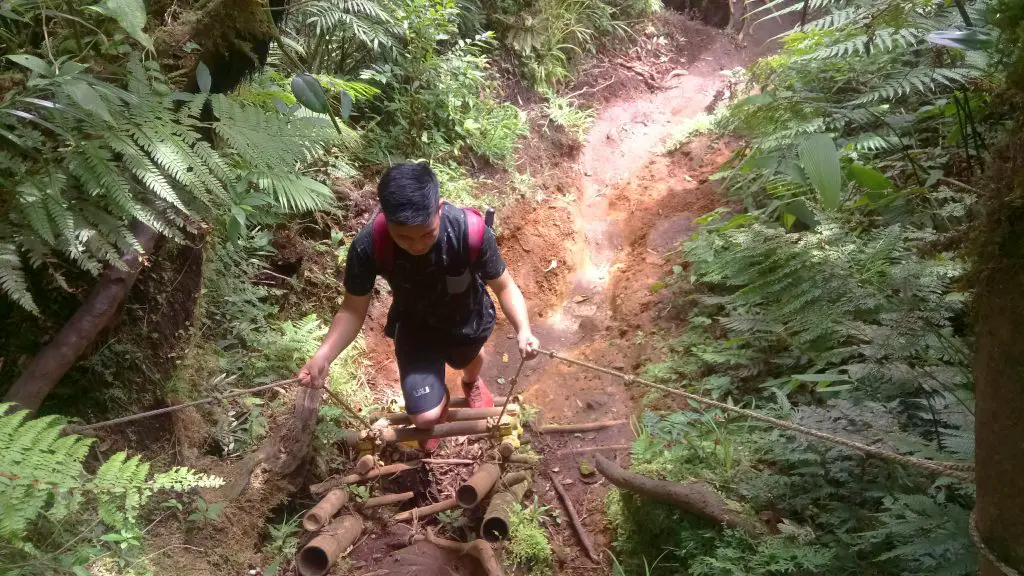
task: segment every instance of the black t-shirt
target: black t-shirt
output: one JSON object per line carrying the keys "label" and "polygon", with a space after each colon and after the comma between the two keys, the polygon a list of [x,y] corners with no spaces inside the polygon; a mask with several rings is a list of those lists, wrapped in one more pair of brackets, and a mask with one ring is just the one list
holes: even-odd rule
{"label": "black t-shirt", "polygon": [[[439,334],[457,342],[488,338],[495,324],[495,308],[483,282],[498,278],[507,268],[499,252],[493,230],[487,228],[475,263],[470,267],[467,221],[463,210],[444,202],[440,214],[440,227],[437,240],[429,252],[421,256],[411,255],[395,244],[391,273],[384,275],[393,292],[393,302],[389,312],[386,334],[393,337],[397,322],[411,322],[423,327],[439,330]],[[372,220],[357,235],[349,248],[343,283],[347,292],[357,296],[370,295],[378,271],[373,253]]]}

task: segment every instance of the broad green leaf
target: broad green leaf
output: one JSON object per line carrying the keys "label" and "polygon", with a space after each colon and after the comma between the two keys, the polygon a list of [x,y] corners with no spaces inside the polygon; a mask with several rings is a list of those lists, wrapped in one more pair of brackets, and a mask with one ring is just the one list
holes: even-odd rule
{"label": "broad green leaf", "polygon": [[841,171],[839,155],[834,142],[832,138],[825,134],[812,134],[803,141],[799,148],[799,157],[809,180],[819,194],[823,208],[830,210],[837,210],[840,204],[841,182]]}
{"label": "broad green leaf", "polygon": [[350,116],[352,108],[352,98],[346,89],[342,89],[340,95],[340,106],[341,118],[347,121]]}
{"label": "broad green leaf", "polygon": [[309,74],[297,74],[293,79],[291,84],[292,92],[298,102],[311,111],[322,114],[326,114],[328,110],[328,104],[326,96],[322,87],[315,77]]}
{"label": "broad green leaf", "polygon": [[52,76],[53,70],[50,64],[35,56],[24,54],[16,54],[12,55],[7,55],[6,58],[37,73],[44,76]]}
{"label": "broad green leaf", "polygon": [[855,182],[865,188],[872,191],[884,191],[893,188],[893,182],[883,174],[872,168],[858,163],[854,163],[849,166],[848,171],[849,177]]}
{"label": "broad green leaf", "polygon": [[968,30],[964,31],[954,30],[945,30],[929,33],[926,39],[930,42],[934,44],[966,50],[986,50],[994,45],[994,38],[990,35],[977,30]]}
{"label": "broad green leaf", "polygon": [[89,85],[82,81],[74,81],[67,83],[65,90],[75,101],[80,106],[85,110],[95,114],[105,121],[113,123],[113,119],[105,104],[97,92]]}
{"label": "broad green leaf", "polygon": [[279,557],[275,561],[265,568],[263,572],[263,576],[276,576],[278,572],[283,559],[284,558]]}
{"label": "broad green leaf", "polygon": [[147,16],[144,0],[106,0],[99,4],[88,7],[116,20],[129,35],[149,50],[153,50],[152,39],[143,31]]}
{"label": "broad green leaf", "polygon": [[212,85],[212,79],[210,71],[206,64],[204,62],[200,61],[197,66],[196,71],[196,76],[197,84],[201,92],[206,93],[210,92]]}

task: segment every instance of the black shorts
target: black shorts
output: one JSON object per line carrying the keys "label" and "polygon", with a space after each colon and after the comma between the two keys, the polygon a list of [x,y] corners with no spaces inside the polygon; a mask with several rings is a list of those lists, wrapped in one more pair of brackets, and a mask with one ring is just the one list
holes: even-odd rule
{"label": "black shorts", "polygon": [[402,322],[396,325],[394,340],[396,355],[407,414],[414,415],[424,413],[440,405],[448,394],[445,382],[445,363],[457,370],[464,369],[476,358],[486,341],[487,337],[475,340],[457,341],[444,334],[439,334],[437,330]]}

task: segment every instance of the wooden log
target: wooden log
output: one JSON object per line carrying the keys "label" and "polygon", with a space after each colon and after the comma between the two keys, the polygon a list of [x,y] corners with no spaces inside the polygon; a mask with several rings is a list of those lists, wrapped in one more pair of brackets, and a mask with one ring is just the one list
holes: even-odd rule
{"label": "wooden log", "polygon": [[458,500],[455,498],[450,498],[434,504],[412,509],[398,514],[393,517],[394,522],[401,522],[410,520],[414,518],[420,518],[458,507]]}
{"label": "wooden log", "polygon": [[667,503],[711,522],[741,530],[751,537],[762,537],[766,532],[765,527],[759,522],[732,509],[725,499],[704,482],[695,480],[684,484],[653,479],[625,470],[610,460],[600,455],[595,456],[596,469],[615,486],[647,498]]}
{"label": "wooden log", "polygon": [[569,496],[553,474],[549,474],[548,476],[551,483],[565,507],[575,531],[588,555],[592,561],[599,562],[600,558],[596,551],[587,531],[583,527],[575,508]]}

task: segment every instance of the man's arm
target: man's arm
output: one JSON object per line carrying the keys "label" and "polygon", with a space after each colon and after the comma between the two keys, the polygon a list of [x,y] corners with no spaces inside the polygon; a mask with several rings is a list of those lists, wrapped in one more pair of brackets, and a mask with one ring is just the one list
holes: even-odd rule
{"label": "man's arm", "polygon": [[539,342],[532,334],[526,302],[521,291],[507,269],[498,278],[487,281],[487,285],[494,291],[498,298],[502,310],[513,326],[517,334],[518,345],[521,355],[528,360],[536,357],[539,347]]}
{"label": "man's arm", "polygon": [[299,372],[298,376],[303,386],[321,387],[325,385],[330,364],[354,341],[360,330],[366,317],[370,301],[370,295],[360,296],[346,294],[341,307],[335,316],[326,337],[317,351]]}

